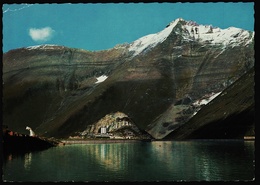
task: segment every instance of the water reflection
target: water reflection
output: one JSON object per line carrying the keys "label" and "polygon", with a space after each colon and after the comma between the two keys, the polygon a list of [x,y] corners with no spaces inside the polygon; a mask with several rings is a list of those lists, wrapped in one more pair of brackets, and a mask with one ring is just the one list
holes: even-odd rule
{"label": "water reflection", "polygon": [[[241,160],[241,158],[254,158],[253,153],[248,153],[248,151],[254,151],[251,149],[245,149],[246,146],[253,146],[249,145],[243,141],[198,141],[181,141],[175,142],[159,141],[157,142],[152,142],[152,150],[157,159],[165,165],[163,170],[172,174],[172,178],[180,180],[188,180],[195,181],[203,179],[203,180],[208,181],[230,180],[230,177],[234,176],[238,179],[232,179],[235,180],[239,179],[243,180],[248,178],[248,173],[250,173],[253,180],[254,173],[253,168],[253,164]],[[243,169],[248,168],[247,174],[243,172],[244,170],[241,171],[241,166],[243,162]]]}
{"label": "water reflection", "polygon": [[[200,171],[201,174],[203,179],[206,179],[204,180],[209,181],[212,174],[210,168],[210,163],[209,159],[208,159],[204,156],[202,156],[199,160],[198,158],[198,163],[202,165],[198,165],[201,166]],[[213,175],[215,174],[215,170],[214,169]]]}
{"label": "water reflection", "polygon": [[7,155],[7,160],[10,161],[13,159],[13,155],[11,153]]}
{"label": "water reflection", "polygon": [[24,167],[26,170],[30,170],[30,166],[32,162],[32,153],[30,152],[31,153],[26,153],[24,157]]}
{"label": "water reflection", "polygon": [[129,148],[131,151],[131,145],[127,144],[100,144],[98,145],[94,144],[92,145],[88,145],[84,148],[87,152],[88,156],[89,156],[95,159],[95,161],[99,163],[99,165],[109,170],[115,171],[122,170],[126,170],[128,163],[129,159],[128,156],[129,152]]}
{"label": "water reflection", "polygon": [[57,181],[84,181],[174,181],[208,181],[239,180],[253,180],[254,176],[254,147],[253,143],[235,142],[223,142],[215,141],[211,142],[187,141],[169,142],[158,141],[154,142],[126,143],[92,144],[88,144],[70,145],[54,147],[44,151],[28,153],[24,154],[19,157],[9,154],[3,169],[4,174],[3,179],[13,181],[32,181],[36,182]]}

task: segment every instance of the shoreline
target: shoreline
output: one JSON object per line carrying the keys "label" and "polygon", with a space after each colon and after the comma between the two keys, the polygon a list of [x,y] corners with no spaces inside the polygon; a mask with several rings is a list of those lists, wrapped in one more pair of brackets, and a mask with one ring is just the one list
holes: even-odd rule
{"label": "shoreline", "polygon": [[229,141],[233,140],[250,141],[254,141],[255,139],[255,137],[249,136],[251,137],[246,137],[242,139],[199,139],[181,140],[166,140],[148,139],[66,139],[60,140],[60,144],[58,145],[62,145],[79,144],[98,144],[115,143],[130,143],[147,142],[164,141],[185,141],[204,140],[208,141],[217,140],[225,141],[225,140]]}
{"label": "shoreline", "polygon": [[71,144],[94,144],[111,143],[134,143],[138,142],[149,141],[147,140],[129,139],[69,139],[67,140],[61,140],[61,145],[64,144],[62,145]]}

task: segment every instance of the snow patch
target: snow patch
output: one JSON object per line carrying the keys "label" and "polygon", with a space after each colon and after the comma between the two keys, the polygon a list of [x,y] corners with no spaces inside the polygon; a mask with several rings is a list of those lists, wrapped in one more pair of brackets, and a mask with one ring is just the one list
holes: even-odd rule
{"label": "snow patch", "polygon": [[[183,29],[189,30],[187,31],[190,33],[183,38],[188,40],[192,38],[202,42],[206,42],[210,44],[221,44],[225,46],[229,45],[232,47],[238,46],[244,43],[246,44],[244,45],[248,45],[252,39],[252,36],[250,39],[250,32],[245,30],[239,29],[241,28],[230,27],[226,29],[222,29],[215,27],[214,28],[210,25],[195,25],[197,26],[187,24],[183,25]],[[197,29],[197,34],[195,30],[195,29]],[[244,42],[248,40],[248,42]]]}
{"label": "snow patch", "polygon": [[96,78],[97,80],[98,81],[94,83],[96,84],[100,83],[104,81],[108,78],[108,76],[104,75],[103,75],[101,76]]}
{"label": "snow patch", "polygon": [[253,32],[252,35],[252,37],[247,41],[245,45],[247,45],[251,43],[252,42],[253,42],[255,34],[255,32]]}
{"label": "snow patch", "polygon": [[[210,95],[206,95],[205,98],[201,99],[198,100],[193,103],[193,105],[198,106],[206,105],[207,104],[219,95],[221,92],[217,92],[219,93],[211,93]],[[193,116],[196,115],[201,108],[200,106],[200,108],[196,110],[193,114]]]}
{"label": "snow patch", "polygon": [[30,50],[39,49],[55,49],[55,48],[59,46],[57,45],[49,44],[45,44],[43,45],[38,45],[26,47],[26,49]]}
{"label": "snow patch", "polygon": [[208,103],[218,96],[221,92],[217,92],[219,93],[213,93],[203,99],[200,99],[193,103],[193,105],[198,105],[196,106],[204,105],[208,104]]}

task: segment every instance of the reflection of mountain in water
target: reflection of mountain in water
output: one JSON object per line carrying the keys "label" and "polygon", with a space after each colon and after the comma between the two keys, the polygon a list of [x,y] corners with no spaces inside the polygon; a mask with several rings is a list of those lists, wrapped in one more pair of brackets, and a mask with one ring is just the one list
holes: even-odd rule
{"label": "reflection of mountain in water", "polygon": [[236,180],[252,180],[254,177],[254,142],[250,141],[236,140],[192,140],[188,141],[159,141],[147,142],[125,143],[97,144],[79,144],[54,147],[40,152],[33,152],[17,157],[11,156],[4,164],[4,178],[10,180],[18,181],[57,182],[72,181],[77,182],[104,181],[169,181],[169,182],[182,180],[187,181],[203,181],[207,180],[211,181]]}
{"label": "reflection of mountain in water", "polygon": [[94,145],[87,145],[86,149],[87,153],[88,156],[92,158],[102,166],[107,169],[113,171],[124,170],[122,171],[126,172],[128,167],[128,162],[132,161],[131,160],[131,156],[128,155],[132,153],[134,145],[128,144],[96,144]]}

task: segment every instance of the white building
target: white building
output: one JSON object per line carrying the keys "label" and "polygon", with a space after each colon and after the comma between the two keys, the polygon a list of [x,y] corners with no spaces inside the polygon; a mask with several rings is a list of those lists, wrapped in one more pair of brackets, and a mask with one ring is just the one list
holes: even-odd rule
{"label": "white building", "polygon": [[101,134],[106,134],[107,130],[106,132],[106,127],[101,127]]}

